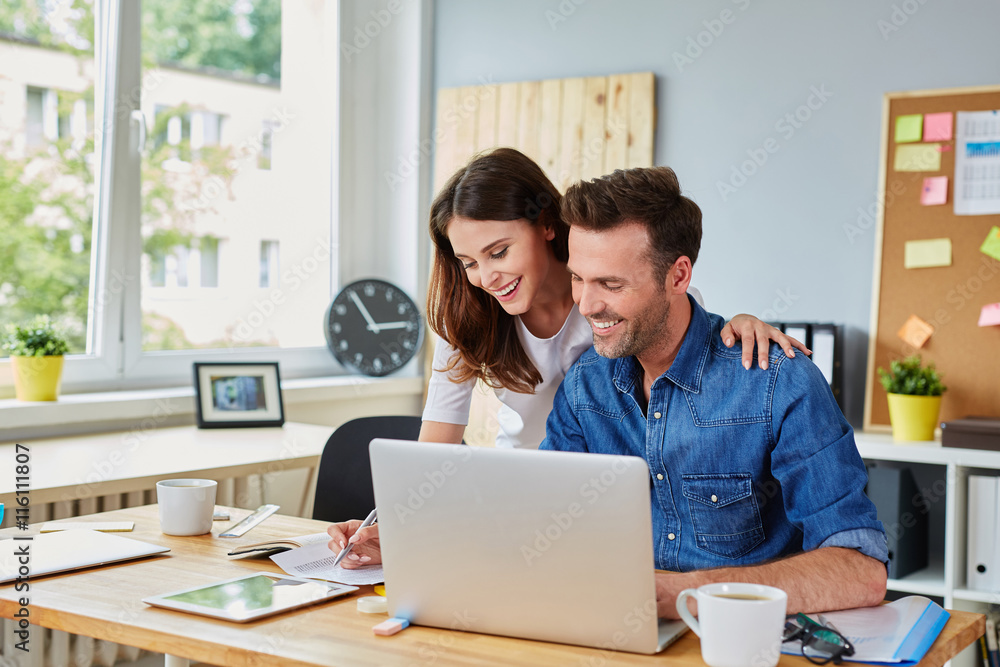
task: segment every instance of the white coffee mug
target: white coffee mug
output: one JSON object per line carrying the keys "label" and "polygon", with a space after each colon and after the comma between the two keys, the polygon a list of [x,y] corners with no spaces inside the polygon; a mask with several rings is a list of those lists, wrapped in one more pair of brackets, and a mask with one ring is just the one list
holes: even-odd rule
{"label": "white coffee mug", "polygon": [[160,481],[156,484],[161,530],[165,534],[179,536],[199,535],[211,532],[218,485],[216,481],[205,479],[174,479]]}
{"label": "white coffee mug", "polygon": [[[702,658],[710,667],[774,667],[779,661],[788,595],[780,589],[764,585],[741,583],[715,583],[681,591],[676,602],[676,608],[684,622],[700,637]],[[697,603],[698,619],[694,618],[688,608],[688,597],[694,597]]]}

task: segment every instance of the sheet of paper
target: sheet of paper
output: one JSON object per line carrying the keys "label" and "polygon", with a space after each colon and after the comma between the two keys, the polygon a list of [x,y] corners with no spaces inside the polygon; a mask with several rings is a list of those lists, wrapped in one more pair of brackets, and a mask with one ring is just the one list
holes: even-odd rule
{"label": "sheet of paper", "polygon": [[924,171],[940,171],[941,153],[941,145],[936,143],[910,144],[896,146],[895,158],[893,167],[896,172]]}
{"label": "sheet of paper", "polygon": [[950,141],[953,136],[953,112],[942,112],[940,113],[932,113],[924,115],[923,126],[923,141],[927,142],[940,141]]}
{"label": "sheet of paper", "polygon": [[373,565],[353,570],[345,569],[339,566],[331,567],[337,555],[332,552],[325,542],[310,545],[273,555],[271,559],[288,574],[301,577],[326,580],[349,585],[362,585],[382,583],[384,578],[382,565]]}
{"label": "sheet of paper", "polygon": [[904,268],[909,269],[948,266],[952,265],[952,246],[950,238],[907,241],[904,247]]}
{"label": "sheet of paper", "polygon": [[986,304],[982,307],[980,317],[977,325],[981,327],[992,326],[1000,326],[1000,303]]}
{"label": "sheet of paper", "polygon": [[896,120],[895,133],[895,143],[918,142],[922,139],[922,126],[923,116],[919,114],[898,116]]}
{"label": "sheet of paper", "polygon": [[918,349],[922,347],[934,332],[934,327],[916,315],[911,315],[897,333],[898,336],[913,347]]}
{"label": "sheet of paper", "polygon": [[983,215],[1000,213],[1000,111],[981,111],[977,112],[958,112],[956,124],[956,150],[955,179],[953,197],[955,215]]}
{"label": "sheet of paper", "polygon": [[940,176],[938,177],[928,177],[924,179],[921,194],[921,204],[927,206],[945,204],[947,200],[948,184],[948,176]]}
{"label": "sheet of paper", "polygon": [[993,226],[987,236],[980,248],[981,252],[995,259],[1000,260],[1000,227],[996,226]]}

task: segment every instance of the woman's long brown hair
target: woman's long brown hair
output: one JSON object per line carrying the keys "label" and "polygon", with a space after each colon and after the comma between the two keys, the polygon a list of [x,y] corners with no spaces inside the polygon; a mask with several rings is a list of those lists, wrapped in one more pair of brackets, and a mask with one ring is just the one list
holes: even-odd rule
{"label": "woman's long brown hair", "polygon": [[508,148],[500,148],[478,156],[451,177],[431,204],[430,231],[435,248],[435,259],[430,278],[427,309],[431,329],[459,352],[445,371],[450,371],[454,379],[460,382],[476,377],[497,388],[504,388],[521,393],[532,393],[543,378],[529,359],[518,338],[514,318],[503,310],[498,301],[482,289],[473,286],[467,278],[461,262],[456,257],[446,233],[448,225],[454,217],[485,221],[527,220],[532,225],[542,224],[553,228],[556,237],[550,242],[556,259],[565,263],[568,258],[568,228],[560,216],[560,194],[538,165],[519,151]]}

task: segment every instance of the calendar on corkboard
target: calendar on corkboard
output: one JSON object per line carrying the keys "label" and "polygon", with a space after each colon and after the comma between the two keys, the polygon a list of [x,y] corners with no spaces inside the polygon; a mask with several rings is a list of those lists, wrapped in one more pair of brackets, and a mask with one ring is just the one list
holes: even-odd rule
{"label": "calendar on corkboard", "polygon": [[875,369],[888,367],[892,360],[915,354],[935,364],[948,388],[942,400],[941,421],[971,416],[1000,417],[1000,86],[890,93],[884,98],[878,199],[869,210],[861,210],[853,232],[861,236],[874,225],[876,236],[871,324],[867,370],[864,428],[875,430],[890,426],[886,396]]}

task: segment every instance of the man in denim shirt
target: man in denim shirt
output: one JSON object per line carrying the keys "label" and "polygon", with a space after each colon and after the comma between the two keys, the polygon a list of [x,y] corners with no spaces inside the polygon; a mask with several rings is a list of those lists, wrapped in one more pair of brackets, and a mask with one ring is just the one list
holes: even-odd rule
{"label": "man in denim shirt", "polygon": [[694,202],[682,196],[673,170],[662,167],[622,171],[570,187],[563,201],[563,216],[570,225],[569,260],[574,299],[593,327],[594,345],[570,370],[557,393],[542,449],[636,455],[649,463],[655,558],[657,583],[659,615],[675,618],[674,600],[681,590],[717,581],[741,581],[774,585],[787,591],[789,614],[876,605],[885,595],[887,550],[883,528],[863,491],[867,478],[853,435],[819,369],[803,356],[789,359],[774,345],[763,370],[743,368],[740,350],[724,347],[719,335],[725,320],[704,310],[686,294],[701,241],[701,212]]}

